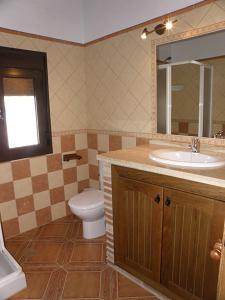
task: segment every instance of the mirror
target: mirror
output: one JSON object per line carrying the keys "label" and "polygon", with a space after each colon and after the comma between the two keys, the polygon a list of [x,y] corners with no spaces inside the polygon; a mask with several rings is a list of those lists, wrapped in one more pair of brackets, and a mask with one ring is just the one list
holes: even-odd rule
{"label": "mirror", "polygon": [[225,31],[221,31],[189,39],[174,42],[167,44],[157,46],[157,132],[162,133],[183,135],[205,137],[212,137],[220,132],[225,131]]}

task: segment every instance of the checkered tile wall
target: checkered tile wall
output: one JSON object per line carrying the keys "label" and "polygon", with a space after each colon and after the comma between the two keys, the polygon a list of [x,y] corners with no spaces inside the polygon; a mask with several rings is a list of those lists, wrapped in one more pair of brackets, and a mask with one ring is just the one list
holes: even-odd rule
{"label": "checkered tile wall", "polygon": [[104,153],[104,152],[131,148],[140,145],[149,143],[149,139],[140,137],[130,136],[125,133],[123,135],[119,134],[106,133],[96,132],[94,133],[89,132],[87,135],[88,145],[88,150],[89,172],[89,176],[90,180],[89,183],[91,187],[98,188],[99,186],[99,171],[98,162],[96,158],[97,154]]}
{"label": "checkered tile wall", "polygon": [[[67,202],[70,198],[78,192],[89,186],[88,152],[87,145],[87,133],[78,133],[53,137],[53,143],[54,153],[49,155],[14,161],[0,164],[0,208],[3,227],[5,237],[10,237],[50,222],[69,213]],[[80,161],[72,160],[66,163],[62,159],[62,154],[75,152],[83,157]]]}

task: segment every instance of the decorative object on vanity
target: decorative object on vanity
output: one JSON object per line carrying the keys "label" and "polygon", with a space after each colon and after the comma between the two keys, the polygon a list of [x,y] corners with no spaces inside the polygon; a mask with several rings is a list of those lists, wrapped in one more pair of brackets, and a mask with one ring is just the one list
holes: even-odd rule
{"label": "decorative object on vanity", "polygon": [[167,21],[166,19],[166,21],[155,26],[153,30],[149,31],[147,28],[143,28],[145,29],[143,30],[141,35],[141,39],[147,39],[147,36],[152,33],[154,32],[158,34],[159,35],[163,35],[166,31],[166,30],[168,31],[172,29],[174,25],[177,21],[178,20],[173,20],[173,21],[168,19]]}
{"label": "decorative object on vanity", "polygon": [[191,38],[183,38],[181,41],[174,38],[173,42],[159,45],[156,50],[157,52],[157,133],[205,137],[212,137],[223,138],[222,133],[225,127],[225,116],[224,118],[225,103],[223,95],[225,94],[225,76],[224,72],[225,66],[225,30],[215,32]]}
{"label": "decorative object on vanity", "polygon": [[82,159],[83,158],[79,155],[75,153],[71,153],[67,154],[63,154],[63,161],[78,160]]}

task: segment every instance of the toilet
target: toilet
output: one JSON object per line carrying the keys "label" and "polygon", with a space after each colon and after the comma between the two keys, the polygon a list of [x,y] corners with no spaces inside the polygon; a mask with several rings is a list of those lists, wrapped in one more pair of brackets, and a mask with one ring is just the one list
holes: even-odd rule
{"label": "toilet", "polygon": [[[68,204],[70,208],[72,213],[77,216],[82,220],[83,226],[83,237],[86,239],[91,239],[99,237],[105,234],[105,228],[104,205],[104,194],[102,190],[97,190],[89,188],[74,196],[69,200]],[[102,176],[101,164],[100,167],[100,184],[102,189]]]}

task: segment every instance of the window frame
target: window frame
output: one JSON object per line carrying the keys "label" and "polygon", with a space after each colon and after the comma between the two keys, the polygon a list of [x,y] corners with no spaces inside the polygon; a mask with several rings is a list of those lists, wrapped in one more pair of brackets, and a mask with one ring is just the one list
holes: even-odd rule
{"label": "window frame", "polygon": [[[0,47],[0,107],[2,118],[0,121],[0,162],[8,161],[52,153],[52,138],[51,129],[50,112],[49,101],[48,86],[47,57],[46,53],[26,50],[17,49],[5,47]],[[34,95],[36,99],[37,119],[38,128],[39,144],[14,148],[9,148],[8,143],[7,131],[5,114],[4,97],[3,78],[22,78],[33,79]]]}

